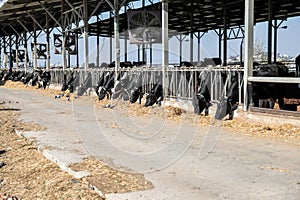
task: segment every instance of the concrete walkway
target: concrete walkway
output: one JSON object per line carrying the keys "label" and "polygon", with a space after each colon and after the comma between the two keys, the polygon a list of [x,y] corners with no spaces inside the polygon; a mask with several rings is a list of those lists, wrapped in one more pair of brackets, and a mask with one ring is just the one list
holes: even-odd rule
{"label": "concrete walkway", "polygon": [[89,156],[94,156],[119,169],[140,172],[145,174],[146,179],[152,181],[155,187],[151,190],[122,194],[112,194],[105,196],[110,200],[162,199],[171,200],[225,199],[300,199],[300,149],[296,147],[282,143],[232,134],[224,131],[220,126],[198,127],[194,124],[189,122],[174,122],[157,118],[135,117],[128,117],[127,111],[119,108],[109,109],[97,109],[91,100],[82,100],[78,99],[73,102],[64,101],[41,95],[34,91],[14,90],[0,87],[1,100],[13,102],[9,106],[16,108],[20,108],[22,112],[21,120],[37,123],[47,127],[47,131],[31,132],[24,133],[26,137],[34,137],[40,148],[43,148],[45,153],[64,166],[78,162],[83,158]]}

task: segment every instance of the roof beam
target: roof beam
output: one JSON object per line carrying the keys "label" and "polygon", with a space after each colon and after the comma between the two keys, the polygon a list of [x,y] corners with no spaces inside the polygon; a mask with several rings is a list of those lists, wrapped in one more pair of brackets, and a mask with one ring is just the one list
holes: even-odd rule
{"label": "roof beam", "polygon": [[53,13],[49,13],[51,12],[40,2],[40,5],[48,14],[56,23],[57,25],[61,27],[61,25],[57,19],[51,14]]}

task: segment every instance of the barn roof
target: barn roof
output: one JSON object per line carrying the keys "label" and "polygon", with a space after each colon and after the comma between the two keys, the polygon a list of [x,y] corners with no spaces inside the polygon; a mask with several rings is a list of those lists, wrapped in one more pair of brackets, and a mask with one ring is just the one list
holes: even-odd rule
{"label": "barn roof", "polygon": [[[244,24],[244,0],[236,0],[231,1],[227,0],[169,0],[169,29],[177,31],[185,34],[191,32],[203,32],[214,29],[223,28],[226,20],[226,27],[240,26]],[[61,20],[62,10],[62,0],[2,0],[0,3],[0,36],[15,34],[18,32],[24,32],[24,30],[33,31],[33,16],[39,23],[38,29],[46,26],[46,9],[59,21]],[[272,19],[284,19],[295,16],[300,16],[300,0],[294,0],[276,1],[272,0],[255,0],[255,23],[268,21],[269,11],[269,1],[271,2],[272,8]],[[89,29],[92,35],[97,33],[97,26],[101,28],[98,30],[100,35],[107,36],[113,34],[113,23],[111,18],[96,23],[90,24]],[[94,13],[94,9],[100,0],[88,0],[89,7],[88,14],[97,14],[111,10],[111,8],[107,3],[103,3]],[[120,26],[121,32],[127,29],[127,17],[125,13],[120,15]],[[155,3],[155,4],[147,6],[146,10],[160,10],[161,3]],[[76,8],[82,6],[82,0],[67,0]],[[57,23],[51,18],[49,23],[50,27],[57,26]],[[134,0],[120,0],[120,3],[128,3]],[[114,0],[110,0],[112,4]]]}

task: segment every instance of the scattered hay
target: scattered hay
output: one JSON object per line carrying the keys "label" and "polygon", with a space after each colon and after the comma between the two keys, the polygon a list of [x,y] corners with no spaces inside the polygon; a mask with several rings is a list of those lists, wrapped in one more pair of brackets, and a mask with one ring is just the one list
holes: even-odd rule
{"label": "scattered hay", "polygon": [[34,142],[20,137],[15,134],[15,130],[41,130],[43,127],[22,122],[18,122],[17,120],[18,113],[12,109],[4,109],[3,105],[0,105],[0,141],[1,139],[0,150],[5,150],[5,153],[0,155],[0,160],[6,164],[0,169],[1,173],[1,181],[0,194],[7,194],[11,196],[15,196],[19,199],[82,199],[100,199],[99,195],[80,179],[75,182],[73,177],[60,169],[56,164],[51,162],[45,158],[38,152]]}
{"label": "scattered hay", "polygon": [[143,174],[126,172],[115,169],[112,168],[100,161],[94,158],[90,157],[85,159],[79,163],[73,164],[69,167],[75,171],[89,171],[91,174],[83,179],[88,182],[94,186],[105,194],[112,193],[124,193],[143,190],[154,188],[153,187],[152,183],[146,180],[145,179]]}
{"label": "scattered hay", "polygon": [[286,123],[278,125],[270,124],[265,124],[257,122],[251,121],[245,121],[247,120],[239,116],[239,118],[229,121],[224,121],[224,127],[232,132],[240,133],[253,137],[265,138],[269,139],[278,140],[293,144],[300,146],[300,128],[295,126],[291,124]]}

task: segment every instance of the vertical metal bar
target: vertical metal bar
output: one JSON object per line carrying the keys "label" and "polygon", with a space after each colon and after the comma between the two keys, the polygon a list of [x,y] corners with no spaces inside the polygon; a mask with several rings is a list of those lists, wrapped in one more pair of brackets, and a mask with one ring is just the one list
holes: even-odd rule
{"label": "vertical metal bar", "polygon": [[223,38],[223,66],[226,66],[227,64],[227,18],[226,20],[227,16],[226,6],[224,6],[224,23]]}
{"label": "vertical metal bar", "polygon": [[33,32],[34,41],[33,54],[34,63],[33,65],[35,71],[37,68],[37,45],[36,47],[37,43],[37,39],[36,30],[36,25],[34,21],[33,20],[33,24],[34,32],[33,30],[34,34]]}
{"label": "vertical metal bar", "polygon": [[275,19],[274,22],[274,51],[273,49],[274,53],[274,61],[276,64],[277,58],[277,34],[278,28],[277,23],[277,19]]}
{"label": "vertical metal bar", "polygon": [[10,55],[9,53],[10,57],[9,62],[10,60],[9,65],[9,70],[11,71],[13,67],[12,51],[12,37],[13,36],[9,35],[9,45],[10,53],[9,51]]}
{"label": "vertical metal bar", "polygon": [[99,67],[100,67],[100,41],[99,36],[100,38],[99,33],[99,27],[100,29],[99,24],[99,17],[97,14],[97,46],[96,61],[96,66]]}
{"label": "vertical metal bar", "polygon": [[247,111],[249,110],[249,103],[252,103],[252,91],[251,82],[248,81],[248,77],[253,75],[253,35],[254,15],[254,0],[245,0],[245,46],[244,44],[245,52],[244,50],[245,54],[244,79],[244,110]]}
{"label": "vertical metal bar", "polygon": [[[112,54],[113,54],[112,49],[113,48],[112,45],[113,45],[112,38],[112,29],[110,32],[110,62],[111,64],[113,59]],[[110,12],[110,20],[112,17],[112,12]],[[111,25],[110,28],[111,30]]]}
{"label": "vertical metal bar", "polygon": [[198,32],[198,38],[197,36],[198,40],[198,60],[197,61],[199,66],[200,62],[200,58],[201,48],[200,44],[201,36],[200,32]]}
{"label": "vertical metal bar", "polygon": [[192,57],[194,57],[193,52],[193,32],[191,32],[190,35],[190,62],[192,63],[194,58]]}
{"label": "vertical metal bar", "polygon": [[220,27],[218,36],[219,38],[219,57],[221,60],[222,56],[222,49],[221,51],[222,43],[222,31]]}
{"label": "vertical metal bar", "polygon": [[84,41],[84,56],[85,70],[87,70],[89,63],[89,58],[88,51],[89,53],[88,38],[88,19],[89,15],[88,10],[88,0],[83,0],[84,12],[84,35],[83,33]]}
{"label": "vertical metal bar", "polygon": [[16,39],[15,44],[16,49],[15,52],[16,50],[15,54],[15,58],[16,60],[15,59],[16,64],[16,68],[18,71],[19,67],[18,56],[19,42],[19,37],[20,36],[16,35]]}
{"label": "vertical metal bar", "polygon": [[120,46],[119,29],[119,0],[114,0],[114,26],[115,44],[115,81],[116,83],[117,79],[119,73],[120,63]]}
{"label": "vertical metal bar", "polygon": [[46,45],[47,57],[47,61],[46,70],[49,70],[50,66],[50,38],[49,23],[49,16],[46,12]]}
{"label": "vertical metal bar", "polygon": [[153,54],[152,49],[152,43],[150,43],[150,67],[152,67],[153,61],[153,57],[152,52]]}
{"label": "vertical metal bar", "polygon": [[167,92],[168,91],[167,84],[168,82],[166,74],[166,69],[168,65],[169,60],[168,53],[168,0],[162,0],[162,40],[162,45],[163,49],[162,54],[162,68],[163,94],[164,98],[166,98]]}
{"label": "vertical metal bar", "polygon": [[65,0],[61,0],[61,14],[62,24],[61,22],[62,26],[61,28],[62,30],[62,62],[63,72],[66,68],[67,63],[66,52],[66,35],[65,28],[66,30],[65,26],[66,26],[64,18],[65,18],[64,14]]}
{"label": "vertical metal bar", "polygon": [[[76,67],[79,68],[79,52],[77,49],[76,60]],[[78,48],[79,42],[78,32],[76,35],[77,44],[77,48]]]}
{"label": "vertical metal bar", "polygon": [[272,0],[268,0],[268,63],[271,63],[272,57],[272,14],[273,16],[272,7]]}
{"label": "vertical metal bar", "polygon": [[180,45],[179,43],[180,47],[180,55],[179,60],[180,58],[179,62],[179,65],[181,65],[182,61],[182,46],[183,38],[182,40],[182,35],[180,32],[180,41],[179,39]]}
{"label": "vertical metal bar", "polygon": [[24,43],[25,55],[25,64],[24,68],[26,69],[24,69],[26,74],[27,71],[28,65],[28,48],[27,41],[28,43],[27,38],[27,34],[25,31],[23,34],[24,39]]}

